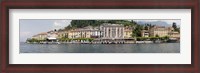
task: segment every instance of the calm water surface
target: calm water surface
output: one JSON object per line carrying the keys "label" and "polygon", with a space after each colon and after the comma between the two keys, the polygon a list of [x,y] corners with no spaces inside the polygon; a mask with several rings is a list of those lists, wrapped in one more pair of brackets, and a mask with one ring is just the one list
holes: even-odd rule
{"label": "calm water surface", "polygon": [[20,43],[20,53],[180,53],[180,43],[159,43],[143,44],[34,44]]}

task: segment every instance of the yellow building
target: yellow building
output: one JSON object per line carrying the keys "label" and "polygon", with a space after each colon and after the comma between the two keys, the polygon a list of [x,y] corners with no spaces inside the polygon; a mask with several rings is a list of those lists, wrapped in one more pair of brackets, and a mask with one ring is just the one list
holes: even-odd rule
{"label": "yellow building", "polygon": [[67,34],[68,39],[69,38],[73,38],[73,36],[74,32],[71,30],[69,30]]}
{"label": "yellow building", "polygon": [[31,37],[33,38],[31,39],[39,39],[39,35],[35,35]]}
{"label": "yellow building", "polygon": [[169,35],[170,38],[178,38],[179,40],[180,36],[180,33],[178,32],[170,32]]}
{"label": "yellow building", "polygon": [[86,33],[87,32],[87,34],[89,34],[87,31],[83,31],[84,30],[78,29],[72,29],[74,30],[70,30],[68,34],[68,38],[85,38],[86,37]]}
{"label": "yellow building", "polygon": [[160,37],[168,36],[169,34],[169,32],[173,31],[173,28],[171,27],[157,26],[153,26],[155,27],[150,28],[149,32],[150,36],[155,37],[157,35]]}
{"label": "yellow building", "polygon": [[149,31],[145,30],[142,30],[141,32],[141,36],[144,37],[149,37]]}
{"label": "yellow building", "polygon": [[47,37],[47,33],[45,32],[41,33],[38,34],[33,36],[32,38],[39,40],[45,40]]}
{"label": "yellow building", "polygon": [[125,27],[124,32],[124,38],[132,38],[132,30],[133,32],[132,28],[128,27]]}
{"label": "yellow building", "polygon": [[62,30],[63,31],[58,31],[58,38],[68,38],[68,31]]}
{"label": "yellow building", "polygon": [[67,34],[68,34],[68,38],[92,38],[100,36],[100,30],[90,27],[86,27],[84,28],[80,28],[69,30]]}

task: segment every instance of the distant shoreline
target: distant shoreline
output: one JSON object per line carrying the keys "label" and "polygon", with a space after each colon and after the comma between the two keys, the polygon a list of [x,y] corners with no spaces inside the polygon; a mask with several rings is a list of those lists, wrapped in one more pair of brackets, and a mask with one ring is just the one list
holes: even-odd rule
{"label": "distant shoreline", "polygon": [[76,42],[72,41],[74,42],[22,42],[20,43],[34,44],[143,44],[156,43],[181,43],[178,41],[135,41],[129,42],[125,41],[119,42],[114,41],[112,42],[108,41],[104,41],[92,42]]}

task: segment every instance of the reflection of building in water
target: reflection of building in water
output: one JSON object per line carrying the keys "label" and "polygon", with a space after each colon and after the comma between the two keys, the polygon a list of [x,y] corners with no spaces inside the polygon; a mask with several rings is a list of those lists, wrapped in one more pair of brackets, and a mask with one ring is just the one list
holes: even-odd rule
{"label": "reflection of building in water", "polygon": [[120,39],[124,38],[124,26],[121,24],[102,24],[104,25],[100,26],[100,30],[101,30],[103,35],[103,39]]}

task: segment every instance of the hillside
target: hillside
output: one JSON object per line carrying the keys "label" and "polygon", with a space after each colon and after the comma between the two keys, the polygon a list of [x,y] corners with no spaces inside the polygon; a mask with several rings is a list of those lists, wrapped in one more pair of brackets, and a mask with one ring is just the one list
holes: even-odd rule
{"label": "hillside", "polygon": [[[170,27],[170,25],[165,22],[160,21],[158,22],[136,22],[132,20],[72,20],[69,26],[68,26],[63,29],[59,29],[62,30],[69,30],[75,28],[81,28],[89,26],[93,26],[94,27],[102,25],[104,23],[119,24],[121,24],[125,26],[126,28],[126,26],[134,28],[133,30],[134,34],[133,32],[132,36],[141,36],[141,32],[142,30],[146,30],[149,28],[147,27],[152,27],[156,25],[157,26],[163,26]],[[178,32],[180,31],[179,28],[177,28],[176,22],[174,25],[175,31],[179,31]]]}
{"label": "hillside", "polygon": [[65,26],[65,30],[68,30],[72,28],[82,28],[88,26],[93,26],[94,27],[99,26],[104,23],[120,24],[121,24],[125,26],[132,26],[137,25],[136,22],[132,21],[124,20],[72,20],[70,25],[66,27]]}

